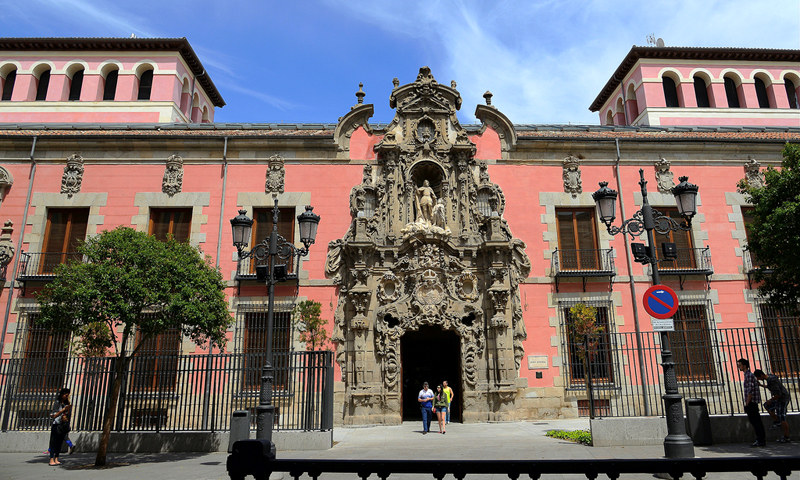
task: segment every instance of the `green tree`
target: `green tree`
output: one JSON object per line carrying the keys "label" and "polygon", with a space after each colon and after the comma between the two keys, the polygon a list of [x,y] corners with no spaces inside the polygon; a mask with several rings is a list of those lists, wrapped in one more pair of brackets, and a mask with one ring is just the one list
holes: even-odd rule
{"label": "green tree", "polygon": [[[111,427],[114,421],[123,375],[134,356],[147,339],[171,329],[178,329],[198,345],[213,344],[225,346],[227,326],[233,321],[227,309],[222,275],[196,247],[172,239],[162,242],[153,237],[126,227],[119,227],[86,240],[78,249],[85,261],[62,264],[57,269],[55,279],[36,296],[41,312],[38,322],[53,332],[69,332],[76,336],[76,353],[85,356],[102,356],[110,353],[116,357],[115,378],[104,419],[103,430],[95,465],[104,466]],[[136,345],[130,345],[138,332],[142,340]]]}
{"label": "green tree", "polygon": [[762,266],[768,266],[772,270],[769,274],[762,269],[755,270],[753,277],[759,284],[759,294],[776,306],[787,306],[795,309],[800,299],[800,145],[787,143],[783,151],[783,162],[780,170],[770,167],[764,172],[764,187],[751,186],[744,179],[738,183],[739,190],[753,207],[752,213],[753,221],[748,227],[748,250],[757,258]]}
{"label": "green tree", "polygon": [[301,341],[306,343],[307,350],[313,351],[320,347],[324,347],[329,338],[325,328],[327,321],[321,318],[321,303],[311,300],[307,300],[297,303],[292,312],[292,316],[293,322],[300,332],[299,337]]}
{"label": "green tree", "polygon": [[571,335],[571,342],[578,353],[583,363],[584,377],[589,402],[590,418],[594,419],[594,403],[593,394],[590,377],[591,373],[589,366],[591,360],[597,353],[600,337],[604,330],[602,326],[597,323],[597,308],[578,303],[570,308],[569,313],[569,328]]}

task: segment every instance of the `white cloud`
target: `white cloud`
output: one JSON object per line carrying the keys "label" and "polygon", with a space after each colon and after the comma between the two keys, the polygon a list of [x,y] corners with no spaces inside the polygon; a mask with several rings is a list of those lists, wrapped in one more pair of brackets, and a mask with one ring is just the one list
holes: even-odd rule
{"label": "white cloud", "polygon": [[[49,20],[59,22],[63,25],[71,25],[83,32],[91,31],[112,32],[114,36],[126,37],[133,33],[141,37],[151,37],[158,36],[143,26],[148,23],[141,17],[124,8],[117,8],[113,2],[93,2],[85,0],[28,0],[29,4],[39,17],[45,17]],[[84,36],[87,34],[83,33],[77,36]],[[104,36],[110,33],[103,33]],[[123,6],[127,4],[117,4]]]}
{"label": "white cloud", "polygon": [[[233,90],[246,95],[257,99],[269,105],[282,111],[285,111],[295,109],[299,107],[297,104],[283,100],[283,99],[244,87],[235,83],[225,81],[217,83],[219,86],[223,86],[228,89]],[[271,121],[269,118],[265,121]]]}

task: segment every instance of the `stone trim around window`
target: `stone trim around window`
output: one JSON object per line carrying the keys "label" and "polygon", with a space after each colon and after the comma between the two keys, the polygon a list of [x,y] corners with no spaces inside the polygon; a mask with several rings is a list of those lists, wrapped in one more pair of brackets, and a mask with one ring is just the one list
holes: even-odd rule
{"label": "stone trim around window", "polygon": [[210,192],[183,192],[177,193],[172,196],[162,192],[140,192],[135,195],[134,206],[139,207],[139,214],[132,217],[131,223],[137,231],[147,232],[149,227],[150,212],[152,208],[181,208],[192,207],[191,231],[189,241],[194,247],[206,242],[206,233],[202,232],[202,225],[208,224],[208,215],[203,214],[203,207],[210,206]]}
{"label": "stone trim around window", "polygon": [[[28,217],[27,224],[31,226],[30,232],[25,234],[22,243],[22,250],[30,252],[41,252],[43,248],[43,239],[47,223],[47,209],[52,208],[75,208],[88,207],[89,211],[86,238],[98,235],[99,227],[104,224],[104,216],[99,214],[100,208],[107,205],[108,193],[77,193],[69,197],[62,194],[53,192],[54,193],[36,193],[32,195],[31,205],[34,213]],[[23,247],[27,243],[27,248]]]}

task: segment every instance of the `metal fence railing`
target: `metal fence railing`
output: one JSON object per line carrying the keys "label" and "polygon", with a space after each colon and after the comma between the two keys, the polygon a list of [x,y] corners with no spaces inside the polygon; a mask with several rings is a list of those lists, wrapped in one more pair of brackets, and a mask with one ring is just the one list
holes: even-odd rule
{"label": "metal fence railing", "polygon": [[[248,410],[254,413],[259,400],[259,377],[266,356],[258,354],[209,354],[135,357],[124,374],[113,431],[224,431],[229,429],[231,415],[234,410]],[[71,388],[73,406],[73,430],[101,431],[115,375],[115,357],[94,358],[64,357],[64,372],[54,372],[44,369],[47,358],[0,359],[0,414],[2,418],[2,430],[50,430],[49,416],[57,391],[62,385]],[[274,429],[279,430],[330,430],[333,424],[333,376],[332,351],[276,352],[274,356],[275,380],[273,400],[276,410]],[[256,415],[250,415],[254,424]]]}
{"label": "metal fence railing", "polygon": [[553,253],[551,262],[553,271],[555,275],[568,276],[572,274],[577,274],[580,276],[588,274],[609,275],[614,272],[613,249],[556,249]]}
{"label": "metal fence railing", "polygon": [[16,278],[23,281],[31,279],[44,278],[52,279],[55,275],[55,270],[58,265],[72,261],[83,261],[83,255],[76,253],[65,253],[57,252],[53,253],[41,252],[23,252],[20,252],[20,262],[16,274]]}
{"label": "metal fence railing", "polygon": [[[748,358],[752,370],[760,369],[777,375],[790,392],[791,400],[789,411],[800,412],[800,325],[783,325],[779,327],[770,327],[676,331],[668,334],[677,376],[679,393],[685,398],[704,398],[710,415],[731,415],[743,413],[743,375],[736,367],[736,359]],[[590,366],[595,414],[600,416],[623,417],[650,415],[664,415],[664,407],[660,396],[664,395],[660,332],[643,332],[637,337],[637,333],[603,333],[597,344],[606,347],[590,360]],[[583,397],[583,414],[588,415],[583,366],[577,364],[565,370],[567,389],[577,393],[580,402]],[[768,390],[761,388],[762,399],[769,398]],[[575,363],[581,359],[570,358],[570,362]]]}

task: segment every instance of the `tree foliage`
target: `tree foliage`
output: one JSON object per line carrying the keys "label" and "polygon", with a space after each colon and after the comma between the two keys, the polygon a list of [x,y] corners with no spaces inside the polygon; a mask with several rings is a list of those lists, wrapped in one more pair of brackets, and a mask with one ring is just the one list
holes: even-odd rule
{"label": "tree foliage", "polygon": [[297,304],[292,312],[292,317],[294,324],[300,332],[300,340],[306,343],[307,349],[312,351],[325,346],[328,340],[328,334],[325,328],[327,321],[321,318],[321,303],[310,300],[305,300]]}
{"label": "tree foliage", "polygon": [[780,170],[770,167],[764,172],[764,187],[749,186],[745,180],[739,182],[739,189],[753,208],[752,213],[753,221],[748,227],[748,249],[762,267],[754,272],[754,280],[759,283],[759,294],[776,306],[788,306],[794,309],[800,300],[800,144],[785,144],[782,165]]}
{"label": "tree foliage", "polygon": [[[86,240],[78,249],[84,260],[62,264],[55,270],[56,278],[37,295],[40,311],[38,322],[53,332],[68,332],[76,336],[75,352],[83,356],[102,356],[111,354],[117,357],[115,381],[104,421],[104,429],[96,464],[103,465],[123,375],[131,360],[148,338],[176,328],[198,345],[213,344],[225,346],[226,332],[232,318],[228,311],[222,275],[196,247],[170,239],[165,242],[127,227],[119,227]],[[131,344],[137,333],[140,340],[137,345]]]}

